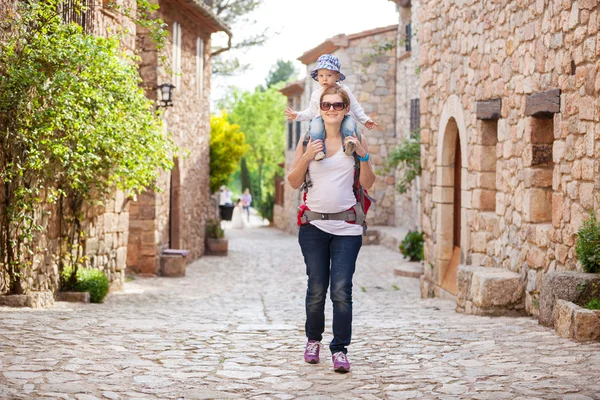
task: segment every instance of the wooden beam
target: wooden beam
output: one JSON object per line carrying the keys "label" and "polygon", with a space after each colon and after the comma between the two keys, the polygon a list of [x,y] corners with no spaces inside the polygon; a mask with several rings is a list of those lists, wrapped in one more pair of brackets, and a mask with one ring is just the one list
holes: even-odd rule
{"label": "wooden beam", "polygon": [[501,112],[502,102],[501,98],[497,98],[486,101],[476,102],[476,111],[477,119],[486,120],[498,120],[501,116]]}
{"label": "wooden beam", "polygon": [[553,114],[560,112],[560,88],[547,91],[526,96],[526,105],[525,114],[528,116],[550,116]]}

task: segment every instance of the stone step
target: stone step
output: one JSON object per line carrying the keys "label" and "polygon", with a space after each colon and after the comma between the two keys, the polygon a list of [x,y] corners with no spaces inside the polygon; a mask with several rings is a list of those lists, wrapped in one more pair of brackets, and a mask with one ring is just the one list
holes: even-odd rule
{"label": "stone step", "polygon": [[422,262],[412,262],[408,261],[408,262],[403,263],[398,266],[394,268],[394,275],[398,276],[414,278],[420,278],[422,274],[423,276],[424,270]]}
{"label": "stone step", "polygon": [[457,306],[456,310],[467,314],[495,316],[504,315],[525,315],[524,300],[525,288],[523,280],[520,274],[501,268],[490,268],[475,266],[460,265],[457,278],[458,289],[456,299]]}

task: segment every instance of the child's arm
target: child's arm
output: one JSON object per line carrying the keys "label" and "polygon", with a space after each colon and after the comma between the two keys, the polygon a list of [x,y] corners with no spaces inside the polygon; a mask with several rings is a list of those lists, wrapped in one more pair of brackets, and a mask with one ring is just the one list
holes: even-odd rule
{"label": "child's arm", "polygon": [[319,103],[320,91],[316,89],[311,95],[311,96],[308,108],[302,111],[297,112],[288,107],[285,112],[286,117],[291,120],[302,121],[309,121],[316,117],[319,113]]}
{"label": "child's arm", "polygon": [[343,87],[346,91],[350,99],[351,104],[350,105],[350,110],[354,115],[359,122],[366,126],[369,130],[378,125],[378,124],[370,119],[366,114],[354,96],[348,88],[344,85]]}

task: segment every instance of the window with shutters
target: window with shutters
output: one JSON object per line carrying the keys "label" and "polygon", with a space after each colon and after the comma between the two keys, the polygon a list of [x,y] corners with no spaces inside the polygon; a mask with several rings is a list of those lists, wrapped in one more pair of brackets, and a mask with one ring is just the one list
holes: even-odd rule
{"label": "window with shutters", "polygon": [[294,147],[294,143],[293,126],[293,122],[288,122],[288,150],[292,150]]}
{"label": "window with shutters", "polygon": [[204,42],[202,38],[198,36],[197,41],[197,52],[196,56],[197,74],[197,90],[199,95],[202,96],[203,92],[203,88],[204,66]]}
{"label": "window with shutters", "polygon": [[173,44],[172,57],[172,66],[173,74],[172,78],[173,84],[176,88],[180,88],[181,76],[181,45],[182,35],[181,26],[178,22],[174,22],[173,25],[172,40]]}
{"label": "window with shutters", "polygon": [[300,121],[296,121],[296,138],[295,143],[298,143],[300,139],[301,135],[301,123]]}
{"label": "window with shutters", "polygon": [[411,133],[416,132],[420,129],[420,99],[412,99],[410,105],[410,131]]}

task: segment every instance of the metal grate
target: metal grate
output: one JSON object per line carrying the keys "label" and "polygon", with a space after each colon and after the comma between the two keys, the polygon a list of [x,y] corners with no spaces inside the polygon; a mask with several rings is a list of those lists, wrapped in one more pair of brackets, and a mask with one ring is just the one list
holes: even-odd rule
{"label": "metal grate", "polygon": [[411,25],[410,23],[405,26],[405,33],[406,37],[405,46],[405,51],[409,52],[411,51],[411,47],[412,33]]}
{"label": "metal grate", "polygon": [[59,8],[59,13],[62,17],[65,23],[75,23],[81,26],[86,34],[93,34],[94,28],[95,16],[94,9],[96,0],[81,0],[77,1],[73,0],[67,0],[60,3]]}
{"label": "metal grate", "polygon": [[420,99],[416,98],[418,99],[411,99],[410,108],[410,130],[411,134],[418,131],[420,128]]}

